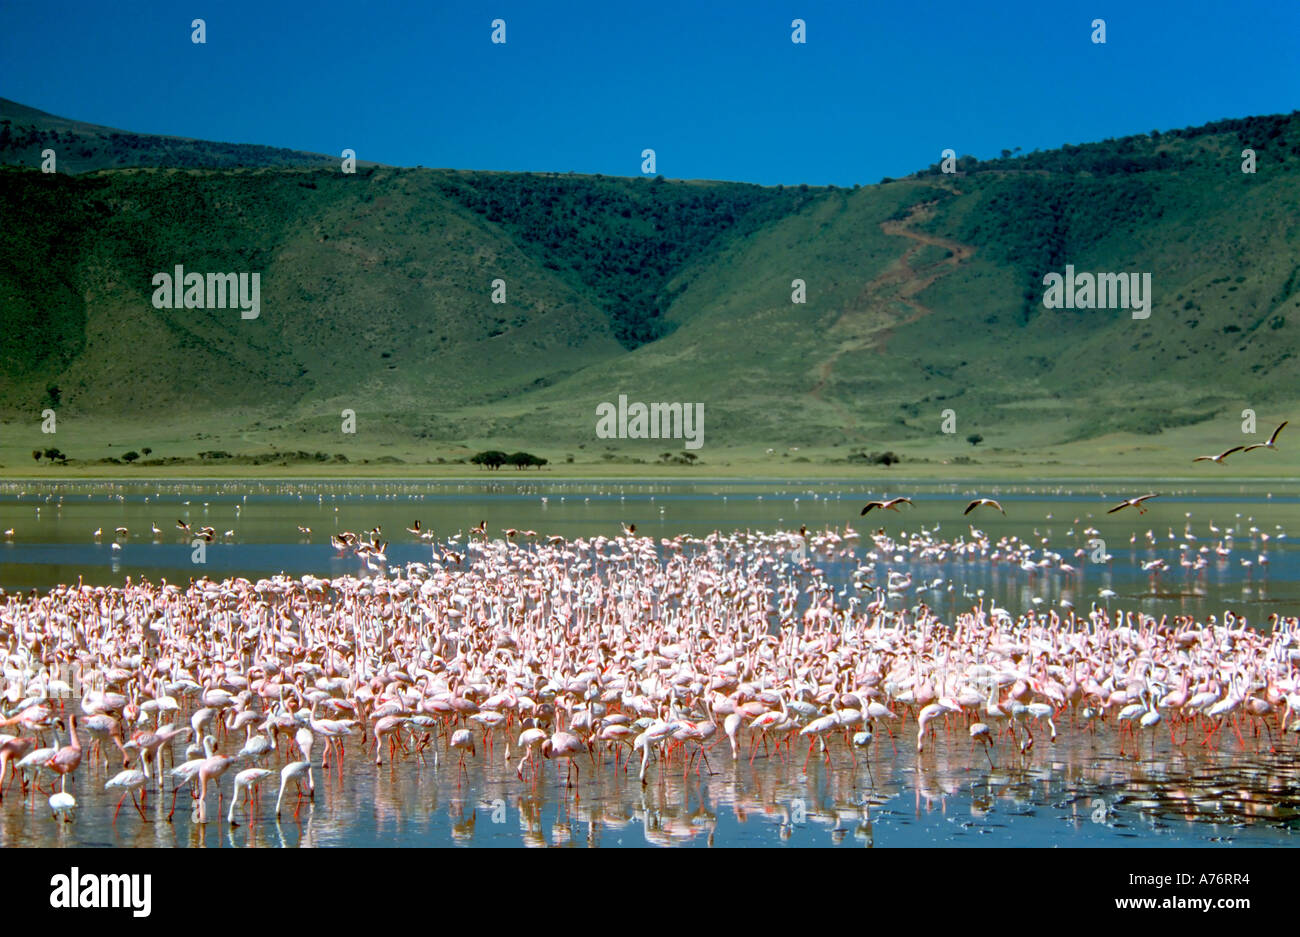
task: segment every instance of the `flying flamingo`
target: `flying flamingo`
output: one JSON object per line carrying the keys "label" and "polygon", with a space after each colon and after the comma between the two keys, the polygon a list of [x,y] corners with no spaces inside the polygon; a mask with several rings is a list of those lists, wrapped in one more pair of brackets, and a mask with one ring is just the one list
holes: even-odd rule
{"label": "flying flamingo", "polygon": [[1276,442],[1278,436],[1283,428],[1288,425],[1289,421],[1285,421],[1279,425],[1267,442],[1253,444],[1245,447],[1244,451],[1248,452],[1254,449],[1261,448],[1277,449]]}
{"label": "flying flamingo", "polygon": [[1192,462],[1209,461],[1222,465],[1224,461],[1228,456],[1245,448],[1244,446],[1235,446],[1213,456],[1203,456],[1195,457]]}
{"label": "flying flamingo", "polygon": [[877,509],[898,511],[898,505],[904,503],[914,506],[912,501],[906,497],[898,497],[888,500],[878,500],[868,501],[859,514],[865,516],[871,509]]}
{"label": "flying flamingo", "polygon": [[1144,502],[1152,498],[1158,497],[1157,492],[1144,495],[1126,499],[1115,507],[1108,510],[1108,514],[1115,513],[1127,507],[1137,507],[1140,515],[1146,512]]}

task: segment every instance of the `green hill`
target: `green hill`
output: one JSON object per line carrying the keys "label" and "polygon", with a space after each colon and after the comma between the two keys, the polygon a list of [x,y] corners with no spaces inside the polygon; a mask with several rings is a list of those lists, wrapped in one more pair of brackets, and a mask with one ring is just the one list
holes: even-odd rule
{"label": "green hill", "polygon": [[55,150],[57,171],[74,174],[103,169],[142,167],[201,168],[236,168],[339,167],[339,159],[323,155],[261,145],[223,143],[182,137],[142,134],[59,117],[0,97],[0,164],[40,166],[44,149]]}
{"label": "green hill", "polygon": [[[954,175],[932,167],[905,179],[852,190],[568,175],[363,167],[345,176],[334,161],[289,151],[239,152],[199,141],[132,147],[100,131],[79,175],[40,173],[37,140],[1,144],[0,200],[0,416],[25,446],[56,386],[64,452],[98,459],[113,440],[142,445],[166,438],[175,454],[273,443],[284,448],[390,447],[420,459],[484,446],[655,455],[681,443],[596,440],[594,411],[600,401],[703,401],[709,447],[869,447],[923,453],[978,432],[992,445],[1030,450],[1127,431],[1141,435],[1206,421],[1300,399],[1300,112],[980,161],[963,156]],[[194,272],[260,271],[262,315],[249,322],[233,310],[153,309],[151,276],[179,264]],[[1151,273],[1151,318],[1136,320],[1125,310],[1045,309],[1042,276],[1071,264],[1079,271]],[[44,115],[41,133],[89,134],[85,126]],[[340,436],[339,412],[354,408],[364,433]],[[956,440],[939,435],[941,412],[953,408],[959,423]],[[1243,148],[1257,150],[1258,173],[1240,172]],[[492,281],[506,280],[507,303],[492,303]],[[806,282],[807,303],[790,302],[794,279]],[[28,110],[2,101],[6,116]]]}

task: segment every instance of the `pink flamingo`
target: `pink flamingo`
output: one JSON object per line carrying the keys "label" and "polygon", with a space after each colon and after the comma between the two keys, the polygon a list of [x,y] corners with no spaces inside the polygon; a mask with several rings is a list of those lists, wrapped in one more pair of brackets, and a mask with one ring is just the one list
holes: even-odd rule
{"label": "pink flamingo", "polygon": [[[586,747],[578,737],[570,732],[562,731],[557,729],[549,738],[542,742],[541,749],[543,756],[548,759],[553,758],[564,758],[569,760],[569,774],[577,769],[580,778],[580,771],[574,762],[574,757],[582,752],[586,751]],[[566,773],[566,787],[573,787]]]}
{"label": "pink flamingo", "polygon": [[82,755],[82,749],[77,736],[76,727],[76,714],[69,714],[69,744],[61,748],[45,763],[45,767],[50,769],[61,776],[60,792],[66,792],[66,782],[68,774],[73,773],[81,763]]}
{"label": "pink flamingo", "polygon": [[2,802],[5,782],[4,775],[6,768],[10,769],[11,774],[16,773],[13,769],[11,763],[20,760],[30,753],[35,746],[36,738],[30,737],[9,737],[0,742],[0,802]]}
{"label": "pink flamingo", "polygon": [[234,759],[228,756],[215,754],[204,760],[198,769],[197,774],[200,783],[199,802],[199,823],[206,823],[206,797],[207,785],[209,781],[216,782],[219,801],[217,810],[220,810],[222,795],[219,782],[220,778],[230,767],[233,763]]}

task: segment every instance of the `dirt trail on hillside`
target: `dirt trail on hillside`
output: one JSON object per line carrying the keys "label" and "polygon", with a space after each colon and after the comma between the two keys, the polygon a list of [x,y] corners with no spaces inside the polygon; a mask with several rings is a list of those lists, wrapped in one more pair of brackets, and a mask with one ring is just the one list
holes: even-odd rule
{"label": "dirt trail on hillside", "polygon": [[[915,299],[917,295],[974,255],[975,247],[917,230],[913,226],[928,221],[933,215],[932,205],[921,205],[912,209],[904,220],[881,222],[880,229],[886,235],[905,238],[911,242],[900,256],[864,287],[857,297],[844,308],[829,330],[830,336],[839,341],[840,347],[817,367],[818,380],[812,391],[812,397],[822,401],[822,392],[832,376],[838,359],[849,352],[871,349],[883,354],[895,329],[915,322],[934,311]],[[927,245],[948,250],[949,256],[927,264],[914,265],[915,256]],[[847,410],[831,402],[848,417]]]}

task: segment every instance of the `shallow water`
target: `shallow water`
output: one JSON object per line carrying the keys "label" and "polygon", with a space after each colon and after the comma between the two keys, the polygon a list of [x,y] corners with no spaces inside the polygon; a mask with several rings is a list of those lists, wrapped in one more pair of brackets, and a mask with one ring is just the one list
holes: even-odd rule
{"label": "shallow water", "polygon": [[0,845],[275,847],[288,846],[570,845],[607,847],[648,845],[816,846],[1294,845],[1300,830],[1300,771],[1294,735],[1270,754],[1266,737],[1245,734],[1246,749],[1234,737],[1217,750],[1202,749],[1198,734],[1177,750],[1163,727],[1154,752],[1148,738],[1140,758],[1119,757],[1111,727],[1050,745],[1044,737],[1025,758],[1004,738],[990,763],[953,716],[951,731],[940,728],[934,749],[916,756],[911,727],[892,752],[887,733],[878,728],[868,771],[861,753],[856,767],[843,743],[832,742],[832,769],[816,753],[803,773],[804,745],[785,757],[759,752],[751,767],[747,743],[738,762],[731,759],[725,740],[709,754],[710,768],[687,770],[679,754],[666,769],[652,763],[644,788],[637,779],[639,761],[625,774],[607,754],[599,768],[580,758],[575,786],[565,789],[564,768],[542,759],[542,778],[520,781],[504,760],[503,735],[497,733],[495,758],[468,758],[463,776],[453,755],[422,764],[412,755],[380,766],[350,745],[341,773],[317,770],[316,802],[287,795],[283,817],[274,817],[277,776],[267,780],[251,824],[242,808],[233,829],[226,824],[231,775],[224,779],[221,810],[210,792],[206,823],[197,822],[182,791],[174,818],[167,822],[170,794],[158,799],[151,786],[143,823],[128,799],[115,823],[111,817],[116,797],[104,792],[105,769],[83,766],[71,787],[80,802],[73,823],[52,821],[42,794],[32,803],[10,788],[0,809]]}
{"label": "shallow water", "polygon": [[[184,582],[194,577],[363,574],[357,557],[338,558],[328,542],[330,531],[384,526],[390,568],[430,558],[432,548],[404,530],[418,517],[441,541],[486,519],[494,537],[506,526],[568,536],[618,533],[623,521],[656,538],[739,529],[855,528],[864,535],[853,558],[811,555],[847,600],[852,570],[872,547],[867,535],[881,525],[893,536],[925,528],[948,540],[966,534],[971,523],[995,539],[1009,534],[1058,552],[1079,571],[1028,573],[1012,563],[879,558],[875,578],[882,585],[889,571],[911,573],[916,583],[889,599],[896,608],[924,601],[945,617],[982,599],[1013,612],[1069,601],[1082,613],[1093,601],[1152,614],[1239,614],[1262,626],[1269,614],[1300,615],[1300,555],[1287,533],[1300,528],[1300,493],[1292,483],[1261,486],[1136,483],[1130,486],[893,484],[888,491],[852,483],[783,484],[586,482],[552,483],[507,478],[484,483],[347,482],[71,483],[35,489],[21,483],[0,484],[0,529],[15,528],[13,539],[0,543],[0,586],[10,591],[77,581],[119,585],[126,576]],[[410,756],[376,767],[354,737],[340,772],[317,770],[317,796],[274,818],[277,775],[265,781],[253,822],[231,829],[212,795],[206,823],[195,822],[183,792],[173,821],[151,785],[144,823],[128,800],[116,822],[104,783],[121,766],[85,763],[69,786],[80,802],[72,823],[53,822],[42,793],[33,803],[10,785],[0,808],[0,845],[236,846],[361,845],[1085,845],[1293,844],[1300,827],[1300,767],[1295,733],[1274,739],[1242,720],[1243,742],[1226,726],[1207,749],[1196,726],[1185,744],[1171,743],[1167,719],[1137,757],[1121,757],[1115,728],[1066,729],[1054,745],[1042,734],[1025,757],[1004,737],[989,762],[954,715],[922,756],[915,753],[915,720],[907,720],[895,747],[879,722],[867,772],[840,739],[833,742],[831,770],[816,752],[804,773],[805,744],[784,757],[748,748],[733,762],[725,740],[709,753],[710,768],[651,764],[646,787],[604,753],[600,768],[580,757],[578,784],[569,790],[551,761],[537,784],[517,779],[498,732],[491,762],[481,747],[462,775],[445,751],[437,767]],[[1231,530],[1233,551],[1196,575],[1179,567],[1180,544],[1215,547]],[[177,518],[218,529],[203,565],[191,562],[192,547],[173,526]],[[901,513],[858,517],[863,499],[909,493],[917,503]],[[1146,514],[1104,512],[1120,498],[1142,490],[1164,491]],[[975,493],[998,497],[1009,514],[960,512]],[[1095,526],[1112,560],[1097,564],[1073,551],[1092,549],[1088,527]],[[1154,580],[1139,566],[1160,557],[1172,568]],[[131,530],[118,552],[109,547],[118,525]],[[164,530],[156,543],[148,528],[152,521]],[[222,780],[228,799],[233,771]]]}
{"label": "shallow water", "polygon": [[[383,481],[313,482],[279,481],[121,483],[73,482],[36,488],[20,482],[0,483],[0,529],[14,528],[14,538],[0,542],[0,588],[49,588],[61,582],[120,585],[126,576],[182,583],[200,577],[367,574],[357,557],[340,558],[328,543],[331,531],[384,528],[390,568],[431,558],[431,547],[406,531],[417,518],[443,542],[487,519],[489,534],[499,538],[506,527],[566,536],[617,535],[623,523],[637,524],[638,533],[658,538],[715,531],[843,528],[847,523],[864,535],[856,553],[860,559],[872,548],[866,535],[882,526],[892,537],[926,528],[945,540],[968,535],[972,525],[994,539],[1014,534],[1040,550],[1044,541],[1079,572],[1025,575],[1011,563],[917,563],[882,556],[876,578],[884,585],[887,569],[914,575],[901,605],[922,601],[945,615],[969,608],[983,595],[1014,614],[1035,605],[1069,602],[1082,612],[1105,589],[1117,593],[1110,603],[1150,614],[1221,614],[1227,608],[1257,624],[1271,614],[1300,615],[1300,550],[1286,532],[1300,530],[1300,483],[1258,485],[1139,482],[1128,485],[935,484],[895,480],[888,491],[845,482],[791,483],[540,482],[507,478],[482,483]],[[190,539],[174,527],[177,520],[216,528],[217,540],[205,546],[205,563],[194,563]],[[916,507],[860,517],[859,509],[867,497],[910,493]],[[1138,491],[1164,491],[1145,513],[1105,514],[1118,500]],[[1179,566],[1180,544],[1188,544],[1190,557],[1206,545],[1210,562],[1201,575],[1190,576]],[[960,511],[977,494],[1000,498],[1008,517],[985,507],[965,518]],[[843,585],[856,562],[821,557],[831,578]],[[1159,557],[1172,567],[1153,581],[1140,565]],[[1234,530],[1231,555],[1221,558],[1212,551]],[[1089,561],[1099,538],[1109,562]],[[112,547],[117,526],[129,528],[119,550]],[[920,585],[942,578],[939,589],[920,592]]]}

